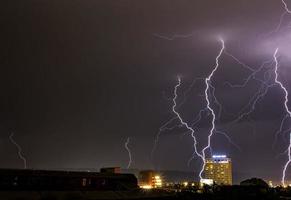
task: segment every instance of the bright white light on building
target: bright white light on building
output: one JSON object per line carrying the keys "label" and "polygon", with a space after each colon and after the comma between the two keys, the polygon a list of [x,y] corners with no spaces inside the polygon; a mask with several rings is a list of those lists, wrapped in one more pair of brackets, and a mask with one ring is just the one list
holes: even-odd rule
{"label": "bright white light on building", "polygon": [[206,185],[213,185],[214,181],[211,179],[202,179],[201,178],[200,183],[201,186]]}
{"label": "bright white light on building", "polygon": [[226,155],[213,155],[212,158],[226,158]]}

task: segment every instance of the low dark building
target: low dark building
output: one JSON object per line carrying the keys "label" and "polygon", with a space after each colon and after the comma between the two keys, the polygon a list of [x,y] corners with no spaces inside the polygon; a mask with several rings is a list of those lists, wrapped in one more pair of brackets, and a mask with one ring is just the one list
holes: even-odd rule
{"label": "low dark building", "polygon": [[107,168],[101,168],[100,171],[102,173],[112,173],[117,174],[121,173],[121,168],[119,167],[109,167]]}
{"label": "low dark building", "polygon": [[28,170],[6,169],[0,169],[0,190],[35,190],[56,190],[64,190],[71,191],[75,190],[82,191],[91,190],[89,191],[108,190],[130,190],[138,188],[136,176],[129,174],[100,173],[92,172],[63,171],[36,170]]}

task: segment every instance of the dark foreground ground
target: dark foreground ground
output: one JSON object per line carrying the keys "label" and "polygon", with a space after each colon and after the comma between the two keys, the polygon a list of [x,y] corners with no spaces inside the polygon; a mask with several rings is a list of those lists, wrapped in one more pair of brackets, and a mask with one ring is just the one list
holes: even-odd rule
{"label": "dark foreground ground", "polygon": [[178,192],[173,192],[161,190],[144,191],[140,190],[130,191],[70,191],[69,192],[65,191],[0,191],[0,200],[110,200],[115,199],[119,200],[126,199],[132,200],[136,199],[141,200],[199,200],[253,200],[251,199],[267,200],[272,199],[291,200],[291,188],[269,188],[247,187],[234,186],[230,187],[208,188],[202,190],[197,192],[197,191],[186,190]]}

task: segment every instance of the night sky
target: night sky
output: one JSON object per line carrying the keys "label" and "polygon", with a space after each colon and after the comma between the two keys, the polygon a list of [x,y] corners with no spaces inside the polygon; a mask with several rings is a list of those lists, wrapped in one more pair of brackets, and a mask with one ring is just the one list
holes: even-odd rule
{"label": "night sky", "polygon": [[[17,149],[9,140],[10,132],[14,132],[14,138],[22,147],[29,168],[51,169],[62,168],[99,168],[103,166],[127,166],[128,156],[124,144],[127,138],[131,138],[130,148],[132,152],[133,160],[132,168],[167,170],[193,171],[193,178],[198,179],[197,175],[201,166],[200,160],[196,157],[189,167],[186,163],[193,153],[192,140],[182,127],[163,132],[153,157],[150,157],[155,137],[161,125],[174,116],[171,111],[174,86],[177,84],[177,75],[181,76],[182,84],[178,92],[178,102],[183,102],[183,94],[189,87],[195,78],[204,78],[209,75],[215,64],[215,59],[221,47],[219,37],[224,38],[227,51],[256,70],[264,61],[271,61],[275,48],[279,46],[279,79],[290,89],[291,38],[289,24],[291,20],[291,15],[285,15],[281,28],[277,27],[285,10],[280,0],[222,0],[218,1],[208,0],[138,0],[29,0],[23,1],[5,0],[1,3],[0,14],[0,62],[1,66],[0,81],[0,150],[0,168],[22,168],[23,164],[17,155]],[[276,144],[272,147],[276,131],[280,128],[280,122],[286,113],[284,109],[284,94],[278,86],[271,87],[266,96],[258,101],[255,111],[235,124],[231,123],[262,84],[252,79],[245,88],[231,89],[225,82],[241,84],[250,72],[224,53],[220,60],[220,66],[213,79],[217,99],[223,106],[222,116],[217,121],[217,129],[226,131],[233,141],[239,146],[240,150],[231,144],[220,134],[214,134],[212,147],[213,153],[229,155],[232,159],[235,176],[235,181],[254,176],[276,181],[280,181],[283,166],[287,160],[287,154],[279,155],[287,149],[289,132],[281,133]],[[185,120],[190,122],[206,104],[203,95],[205,87],[204,81],[199,80],[191,89],[184,104],[179,107],[179,111]],[[210,116],[205,115],[196,128],[199,143],[204,146],[210,127]],[[273,62],[268,66],[270,79],[274,79]],[[290,128],[291,120],[286,120],[283,130]],[[261,71],[256,78],[262,78],[265,71]],[[288,176],[291,180],[291,171],[289,167]],[[285,0],[291,5],[291,1]]]}

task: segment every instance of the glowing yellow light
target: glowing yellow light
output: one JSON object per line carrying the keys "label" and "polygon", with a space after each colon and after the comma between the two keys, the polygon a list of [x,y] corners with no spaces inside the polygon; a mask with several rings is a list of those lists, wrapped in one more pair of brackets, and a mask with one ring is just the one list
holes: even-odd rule
{"label": "glowing yellow light", "polygon": [[151,186],[153,188],[162,187],[162,181],[161,177],[162,176],[156,175],[152,177],[152,181]]}
{"label": "glowing yellow light", "polygon": [[183,184],[185,188],[186,187],[188,186],[188,182],[184,182]]}
{"label": "glowing yellow light", "polygon": [[150,185],[141,185],[140,188],[145,189],[152,189],[152,186]]}

